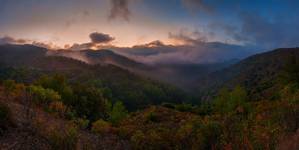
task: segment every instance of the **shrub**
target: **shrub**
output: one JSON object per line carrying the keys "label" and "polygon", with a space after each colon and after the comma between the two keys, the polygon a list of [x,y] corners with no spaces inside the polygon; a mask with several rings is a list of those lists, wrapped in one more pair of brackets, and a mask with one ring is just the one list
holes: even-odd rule
{"label": "shrub", "polygon": [[15,88],[16,83],[15,82],[14,80],[5,80],[4,82],[3,80],[3,84],[5,91],[4,91],[7,97],[8,97],[8,96]]}
{"label": "shrub", "polygon": [[147,148],[146,147],[144,144],[146,137],[142,131],[138,130],[131,136],[130,140],[134,149],[138,150],[142,150]]}
{"label": "shrub", "polygon": [[195,149],[203,149],[201,150],[210,149],[217,149],[216,147],[220,145],[220,137],[222,133],[222,130],[220,124],[217,122],[211,121],[201,125],[197,133],[196,138],[196,142],[193,143],[192,148]]}
{"label": "shrub", "polygon": [[102,134],[108,133],[111,129],[111,125],[107,122],[101,119],[97,121],[92,124],[92,127],[91,131],[93,132],[101,135]]}
{"label": "shrub", "polygon": [[49,140],[50,143],[52,148],[56,150],[65,150],[76,149],[77,142],[78,138],[78,132],[77,127],[71,124],[66,127],[67,128],[61,129],[52,129],[54,130],[50,131]]}

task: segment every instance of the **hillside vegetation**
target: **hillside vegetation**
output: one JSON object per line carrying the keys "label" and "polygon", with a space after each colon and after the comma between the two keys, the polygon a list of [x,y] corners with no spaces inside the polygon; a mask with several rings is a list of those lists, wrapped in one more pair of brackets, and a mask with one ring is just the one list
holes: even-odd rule
{"label": "hillside vegetation", "polygon": [[[190,97],[176,88],[134,74],[128,71],[112,65],[88,65],[82,62],[68,58],[53,56],[41,56],[39,51],[28,58],[19,56],[16,52],[4,53],[1,66],[0,79],[0,149],[48,149],[59,150],[82,149],[100,149],[169,150],[183,150],[190,149],[194,150],[209,149],[213,150],[266,149],[297,150],[299,145],[299,58],[296,51],[292,49],[291,51],[276,51],[251,57],[227,69],[232,71],[237,66],[245,64],[251,68],[239,68],[239,70],[248,70],[244,79],[248,79],[248,85],[240,78],[244,71],[238,71],[234,77],[238,82],[231,82],[235,79],[227,80],[230,86],[222,86],[215,95],[208,101],[202,101],[197,105],[189,103]],[[286,60],[276,69],[271,69],[273,76],[266,76],[263,71],[252,71],[257,67],[264,66],[264,62],[268,62],[270,66],[276,66],[277,61],[269,61],[286,52],[289,54],[280,56]],[[260,88],[258,93],[252,93],[266,81],[271,83],[265,88]],[[259,57],[264,55],[268,56],[267,61]],[[251,83],[259,78],[253,87]],[[255,77],[252,77],[253,72],[257,73]],[[12,58],[19,58],[12,62]]]}

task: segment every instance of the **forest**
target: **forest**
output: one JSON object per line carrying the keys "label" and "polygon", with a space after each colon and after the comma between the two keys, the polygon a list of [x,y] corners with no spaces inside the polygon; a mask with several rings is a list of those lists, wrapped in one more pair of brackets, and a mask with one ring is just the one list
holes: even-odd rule
{"label": "forest", "polygon": [[[15,67],[2,65],[0,76],[1,81],[0,92],[0,147],[30,149],[53,149],[57,150],[80,149],[131,149],[142,150],[147,149],[151,150],[158,149],[228,149],[293,149],[298,147],[299,105],[299,63],[297,57],[294,53],[290,53],[285,63],[275,77],[271,81],[271,86],[263,87],[257,86],[261,94],[269,89],[276,89],[267,93],[270,97],[255,96],[258,94],[248,92],[248,88],[255,88],[240,84],[232,87],[222,86],[211,100],[199,100],[200,96],[195,93],[191,94],[170,85],[139,76],[111,66],[106,66],[106,70],[113,70],[111,76],[103,74],[99,78],[97,71],[82,75],[74,74],[73,70],[48,72],[40,69],[24,67]],[[12,144],[17,136],[19,144]],[[101,66],[88,66],[92,68]],[[59,57],[54,59],[63,59]]]}

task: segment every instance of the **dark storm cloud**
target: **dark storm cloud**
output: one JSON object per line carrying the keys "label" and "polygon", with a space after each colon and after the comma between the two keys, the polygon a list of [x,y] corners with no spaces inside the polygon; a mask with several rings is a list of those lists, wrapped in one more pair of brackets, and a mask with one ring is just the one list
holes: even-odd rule
{"label": "dark storm cloud", "polygon": [[93,34],[92,32],[89,36],[91,40],[92,43],[108,43],[116,39],[112,37],[108,34],[101,33],[95,32]]}
{"label": "dark storm cloud", "polygon": [[112,19],[121,18],[127,21],[129,20],[130,15],[129,4],[130,0],[110,0],[111,2],[111,7],[110,12],[109,19]]}

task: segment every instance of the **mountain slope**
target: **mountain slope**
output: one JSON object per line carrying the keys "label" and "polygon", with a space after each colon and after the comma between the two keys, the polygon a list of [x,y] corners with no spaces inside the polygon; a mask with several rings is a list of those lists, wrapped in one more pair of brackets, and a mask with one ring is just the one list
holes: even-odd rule
{"label": "mountain slope", "polygon": [[127,108],[131,110],[142,108],[150,104],[158,104],[164,102],[172,102],[177,103],[184,100],[184,96],[183,92],[172,86],[155,81],[141,76],[111,64],[102,65],[98,64],[94,65],[90,65],[84,62],[65,57],[57,56],[49,56],[46,49],[28,45],[23,46],[9,45],[0,46],[0,64],[2,64],[0,68],[0,76],[3,79],[13,79],[19,82],[25,82],[30,83],[37,79],[43,75],[48,75],[61,74],[67,77],[71,83],[75,83],[86,84],[104,90],[107,97],[113,101],[123,101]]}
{"label": "mountain slope", "polygon": [[292,56],[294,56],[299,60],[299,48],[284,48],[278,49],[272,51],[251,56],[243,60],[236,64],[222,70],[210,74],[204,78],[198,80],[197,89],[205,99],[210,97],[204,97],[210,94],[214,94],[218,91],[220,87],[224,86],[229,87],[233,87],[237,85],[242,85],[247,89],[249,93],[254,99],[258,99],[272,95],[276,88],[274,86],[283,68]]}
{"label": "mountain slope", "polygon": [[60,56],[67,57],[79,60],[85,62],[89,64],[99,64],[104,65],[111,64],[130,71],[138,74],[142,76],[148,77],[170,84],[174,85],[189,91],[193,87],[194,80],[195,82],[198,77],[202,77],[207,74],[223,68],[231,64],[237,62],[234,60],[221,63],[201,64],[152,64],[150,65],[137,62],[127,57],[120,54],[116,53],[111,50],[106,50],[89,50],[73,51],[67,50],[49,51],[46,53],[50,56]]}

